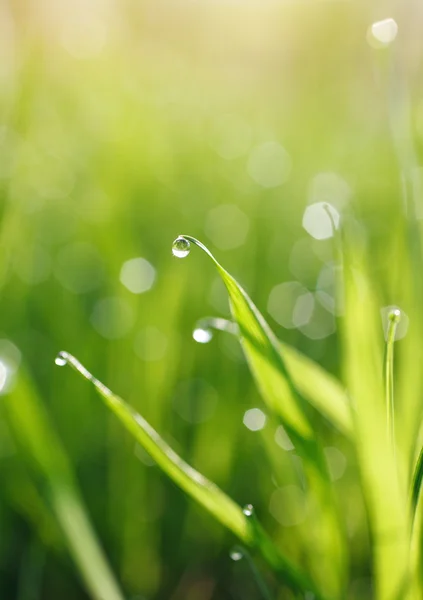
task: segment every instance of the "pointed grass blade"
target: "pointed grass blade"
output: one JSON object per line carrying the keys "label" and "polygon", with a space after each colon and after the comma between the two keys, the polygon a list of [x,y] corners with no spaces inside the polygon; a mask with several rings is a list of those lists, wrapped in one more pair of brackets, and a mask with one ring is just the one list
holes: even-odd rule
{"label": "pointed grass blade", "polygon": [[209,256],[217,269],[228,291],[232,315],[238,327],[241,344],[257,386],[264,401],[273,412],[280,417],[303,462],[309,492],[313,499],[313,513],[309,515],[310,525],[317,541],[318,549],[310,556],[315,576],[329,593],[337,595],[342,594],[346,579],[347,548],[335,498],[322,448],[317,439],[311,422],[307,404],[297,389],[287,367],[279,342],[263,317],[245,291],[229,273],[219,263],[205,245],[190,236],[185,235],[178,237],[173,246],[178,245],[178,253],[183,244],[183,257],[187,256],[191,244],[196,245]]}
{"label": "pointed grass blade", "polygon": [[342,328],[345,376],[355,409],[353,413],[356,436],[356,446],[364,493],[369,515],[369,523],[374,542],[375,590],[377,599],[408,597],[402,595],[409,576],[409,527],[406,492],[401,483],[404,479],[398,476],[393,446],[387,428],[387,413],[383,369],[383,337],[379,325],[379,302],[367,269],[370,259],[365,260],[352,244],[346,247],[344,277],[346,310]]}

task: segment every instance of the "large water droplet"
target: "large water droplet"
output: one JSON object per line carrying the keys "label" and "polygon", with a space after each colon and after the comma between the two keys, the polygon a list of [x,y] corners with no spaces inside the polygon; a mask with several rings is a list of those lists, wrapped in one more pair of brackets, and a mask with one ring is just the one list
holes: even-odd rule
{"label": "large water droplet", "polygon": [[213,332],[210,329],[198,327],[196,328],[195,328],[192,335],[193,335],[193,339],[197,342],[203,344],[210,342],[213,336]]}
{"label": "large water droplet", "polygon": [[180,258],[185,258],[189,254],[190,250],[190,242],[180,235],[173,243],[172,248],[172,253],[175,257]]}
{"label": "large water droplet", "polygon": [[55,364],[58,366],[65,366],[67,363],[67,359],[63,357],[62,353],[60,353],[56,356],[55,360]]}
{"label": "large water droplet", "polygon": [[243,514],[248,517],[250,517],[254,515],[254,508],[252,504],[248,504],[244,506],[243,510]]}
{"label": "large water droplet", "polygon": [[234,547],[230,552],[230,558],[234,561],[238,561],[242,559],[243,558],[243,554],[240,548],[238,547]]}

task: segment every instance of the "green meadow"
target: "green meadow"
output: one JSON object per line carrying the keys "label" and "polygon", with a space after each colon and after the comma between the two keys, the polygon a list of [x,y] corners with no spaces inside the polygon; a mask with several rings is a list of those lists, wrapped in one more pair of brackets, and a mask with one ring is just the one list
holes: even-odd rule
{"label": "green meadow", "polygon": [[0,8],[0,600],[417,600],[423,596],[421,483],[423,479],[423,180],[422,13],[416,2],[226,0],[42,2],[4,0]]}

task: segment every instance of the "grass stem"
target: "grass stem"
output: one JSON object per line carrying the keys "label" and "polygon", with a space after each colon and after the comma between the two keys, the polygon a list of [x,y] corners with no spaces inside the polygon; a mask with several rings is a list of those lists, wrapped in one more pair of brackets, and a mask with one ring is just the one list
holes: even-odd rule
{"label": "grass stem", "polygon": [[385,374],[385,392],[386,406],[387,428],[388,435],[395,457],[395,416],[394,393],[394,345],[397,326],[400,320],[401,316],[399,309],[393,309],[388,316],[388,325],[386,341]]}

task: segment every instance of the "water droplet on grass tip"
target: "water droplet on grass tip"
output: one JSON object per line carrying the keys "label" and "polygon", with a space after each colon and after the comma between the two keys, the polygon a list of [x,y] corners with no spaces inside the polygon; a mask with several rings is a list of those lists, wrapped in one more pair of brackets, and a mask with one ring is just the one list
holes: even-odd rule
{"label": "water droplet on grass tip", "polygon": [[385,46],[390,44],[394,41],[397,36],[398,32],[398,26],[396,22],[393,18],[386,18],[386,19],[373,23],[371,27],[371,33],[375,41],[376,41]]}
{"label": "water droplet on grass tip", "polygon": [[198,328],[195,328],[192,335],[194,340],[199,343],[204,344],[210,342],[213,337],[213,332],[209,329],[197,327]]}
{"label": "water droplet on grass tip", "polygon": [[395,328],[395,341],[399,340],[405,337],[407,333],[409,325],[409,318],[405,312],[396,305],[390,305],[381,308],[382,324],[386,342],[388,339],[388,332]]}
{"label": "water droplet on grass tip", "polygon": [[243,554],[241,550],[238,547],[233,549],[230,552],[230,558],[234,561],[238,561],[242,559],[243,558]]}
{"label": "water droplet on grass tip", "polygon": [[55,364],[58,366],[65,366],[67,363],[67,359],[63,357],[64,356],[60,353],[56,356],[55,360]]}
{"label": "water droplet on grass tip", "polygon": [[243,510],[243,514],[248,517],[250,517],[254,515],[254,508],[252,504],[248,504],[244,506]]}
{"label": "water droplet on grass tip", "polygon": [[398,324],[401,318],[401,311],[398,309],[392,309],[394,310],[390,311],[388,317],[390,321]]}
{"label": "water droplet on grass tip", "polygon": [[189,254],[190,250],[190,242],[180,235],[173,243],[172,248],[172,253],[175,257],[180,258],[185,258]]}

